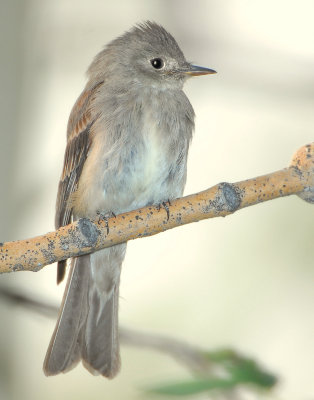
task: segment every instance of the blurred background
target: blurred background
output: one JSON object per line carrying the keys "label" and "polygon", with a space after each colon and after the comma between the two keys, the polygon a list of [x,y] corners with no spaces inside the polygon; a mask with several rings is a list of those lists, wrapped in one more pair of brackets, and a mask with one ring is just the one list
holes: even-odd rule
{"label": "blurred background", "polygon": [[[234,182],[271,172],[287,166],[295,150],[313,140],[314,118],[314,2],[310,0],[290,0],[171,1],[119,0],[114,2],[93,0],[1,0],[0,19],[1,62],[0,67],[1,101],[0,160],[2,175],[0,206],[0,241],[24,239],[53,230],[55,199],[63,161],[67,120],[72,106],[85,84],[85,72],[93,57],[104,45],[139,21],[149,19],[160,23],[173,34],[189,61],[218,70],[218,75],[191,79],[184,88],[196,112],[196,130],[189,157],[186,194],[203,190],[221,181]],[[259,398],[305,400],[314,399],[314,322],[313,207],[294,196],[247,208],[225,219],[209,220],[172,230],[154,237],[130,242],[122,272],[120,319],[122,325],[145,332],[158,333],[183,340],[206,349],[231,347],[257,360],[280,379],[273,393],[243,394],[241,399]],[[164,355],[137,348],[122,347],[122,371],[114,381],[93,377],[80,365],[68,374],[51,378],[43,376],[42,364],[55,322],[22,308],[15,308],[1,299],[0,304],[0,400],[75,399],[144,399],[141,388],[160,381],[180,380],[190,375],[185,369]],[[25,272],[0,276],[0,285],[57,305],[61,301],[64,285],[56,286],[56,266],[52,265],[35,274]]]}

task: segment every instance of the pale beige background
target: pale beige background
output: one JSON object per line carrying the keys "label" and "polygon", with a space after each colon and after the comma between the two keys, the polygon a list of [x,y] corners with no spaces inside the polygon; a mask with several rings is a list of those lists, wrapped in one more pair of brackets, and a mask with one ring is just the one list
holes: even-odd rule
{"label": "pale beige background", "polygon": [[[36,0],[3,0],[0,4],[0,38],[1,126],[0,157],[1,175],[0,240],[22,239],[53,230],[54,207],[57,185],[62,166],[68,115],[85,82],[84,73],[93,57],[107,42],[139,21],[151,19],[163,24],[176,38],[188,59],[217,70],[218,75],[192,79],[185,88],[196,112],[196,132],[189,159],[187,193],[196,192],[222,181],[237,181],[286,167],[296,148],[313,140],[314,120],[314,2],[303,0],[158,1]],[[130,243],[123,268],[120,313],[121,323],[131,328],[170,335],[207,348],[232,347],[257,359],[269,370],[278,373],[281,379],[275,393],[257,395],[241,394],[240,399],[280,399],[305,400],[314,399],[314,291],[313,238],[314,208],[294,196],[245,209],[228,218],[206,221],[184,227],[150,238]],[[0,302],[0,400],[75,399],[144,399],[138,388],[157,382],[188,377],[188,373],[169,358],[145,350],[122,348],[122,372],[113,382],[91,376],[80,366],[69,374],[47,379],[42,372],[42,361],[55,322]],[[58,304],[64,288],[55,286],[55,265],[36,274],[20,273],[0,277],[0,283]]]}

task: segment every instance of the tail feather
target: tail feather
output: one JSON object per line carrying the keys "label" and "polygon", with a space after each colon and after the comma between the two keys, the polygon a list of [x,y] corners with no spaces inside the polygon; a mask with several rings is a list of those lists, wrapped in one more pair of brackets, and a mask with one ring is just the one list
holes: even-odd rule
{"label": "tail feather", "polygon": [[82,325],[85,321],[88,313],[87,306],[87,301],[90,272],[90,255],[75,258],[72,264],[62,302],[57,323],[50,342],[44,363],[44,372],[47,376],[51,375],[55,375],[61,372],[66,372],[74,367],[79,361],[81,356],[78,344],[79,335]]}
{"label": "tail feather", "polygon": [[[106,249],[101,251],[99,255],[94,256],[92,266],[90,255],[75,258],[71,267],[57,323],[50,342],[44,363],[44,373],[48,376],[71,370],[81,359],[84,366],[94,375],[100,374],[108,378],[112,378],[118,373],[120,366],[118,322],[119,278],[121,265],[125,250],[124,244],[120,253],[117,249]],[[111,280],[111,272],[107,273],[112,267],[115,272],[115,279]],[[99,258],[99,264],[93,262]],[[103,258],[107,257],[105,265]]]}
{"label": "tail feather", "polygon": [[85,342],[82,348],[82,360],[83,364],[89,371],[95,375],[100,374],[108,378],[113,378],[119,372],[120,366],[119,338],[118,335],[118,312],[119,284],[113,290],[111,297],[105,301],[98,295],[97,290],[93,290],[90,294],[90,305],[89,312],[86,323],[85,334]]}

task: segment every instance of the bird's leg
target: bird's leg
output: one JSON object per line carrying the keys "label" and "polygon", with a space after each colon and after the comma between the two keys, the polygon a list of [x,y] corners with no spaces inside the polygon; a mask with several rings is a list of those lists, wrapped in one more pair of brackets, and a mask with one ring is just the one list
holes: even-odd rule
{"label": "bird's leg", "polygon": [[169,199],[168,200],[161,203],[157,206],[159,212],[162,206],[162,208],[164,208],[167,214],[167,222],[169,219],[169,214],[170,216],[169,212],[170,214],[169,206],[171,206],[171,203]]}
{"label": "bird's leg", "polygon": [[98,218],[98,222],[103,221],[105,221],[105,223],[107,231],[107,236],[109,233],[109,225],[108,220],[113,217],[117,218],[115,217],[117,216],[113,213],[115,212],[110,211],[106,213],[105,214],[100,211],[97,211]]}

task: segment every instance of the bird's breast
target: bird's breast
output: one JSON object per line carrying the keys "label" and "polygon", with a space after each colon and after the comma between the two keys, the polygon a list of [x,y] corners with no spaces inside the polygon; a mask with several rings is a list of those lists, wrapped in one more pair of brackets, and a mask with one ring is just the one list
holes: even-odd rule
{"label": "bird's breast", "polygon": [[[116,154],[117,167],[114,171],[109,168],[105,175],[105,180],[104,197],[107,203],[114,204],[116,212],[121,212],[142,207],[148,204],[158,204],[165,200],[171,199],[181,196],[184,184],[184,178],[186,163],[186,157],[178,164],[179,155],[183,153],[186,142],[184,139],[174,145],[172,133],[160,124],[159,120],[150,113],[146,112],[141,121],[137,131],[127,133],[127,139]],[[115,212],[112,207],[110,209]]]}
{"label": "bird's breast", "polygon": [[169,153],[170,140],[164,137],[166,132],[162,132],[158,124],[148,114],[143,121],[142,131],[138,133],[137,138],[131,145],[130,156],[125,161],[124,171],[128,174],[128,191],[132,193],[137,199],[141,203],[149,201],[158,201],[160,197],[164,198],[164,192],[167,191],[167,178],[173,163],[173,159]]}

